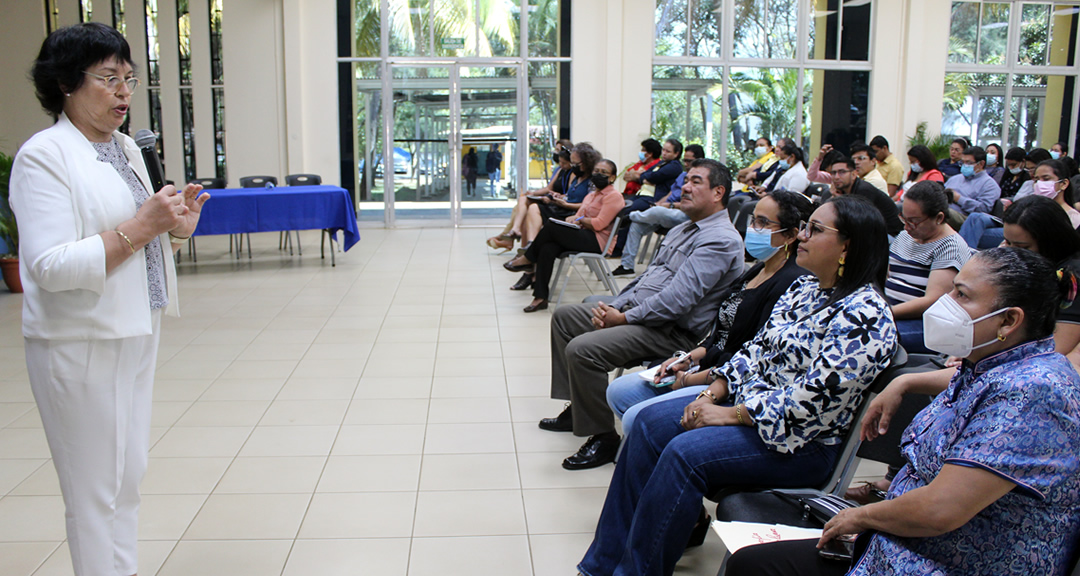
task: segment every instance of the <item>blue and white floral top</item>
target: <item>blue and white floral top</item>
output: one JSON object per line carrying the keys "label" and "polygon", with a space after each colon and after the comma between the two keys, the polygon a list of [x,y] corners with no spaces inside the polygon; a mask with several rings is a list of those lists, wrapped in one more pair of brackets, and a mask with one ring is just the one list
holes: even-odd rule
{"label": "blue and white floral top", "polygon": [[726,363],[714,371],[728,382],[730,397],[743,405],[754,420],[759,435],[769,448],[782,453],[791,453],[811,442],[834,444],[841,442],[840,434],[852,425],[864,391],[889,364],[897,345],[897,331],[886,299],[869,285],[820,310],[832,291],[820,289],[817,277],[805,276],[796,280],[780,298],[765,326]]}
{"label": "blue and white floral top", "polygon": [[1025,576],[1065,574],[1074,552],[1080,529],[1080,376],[1064,356],[1054,353],[1053,337],[1021,345],[984,359],[974,366],[965,361],[944,392],[917,415],[902,437],[901,451],[908,462],[895,477],[889,492],[890,499],[931,483],[946,463],[983,469],[1015,483],[1016,487],[957,529],[934,538],[902,538],[880,533],[874,536],[865,554],[849,574],[1021,575]]}

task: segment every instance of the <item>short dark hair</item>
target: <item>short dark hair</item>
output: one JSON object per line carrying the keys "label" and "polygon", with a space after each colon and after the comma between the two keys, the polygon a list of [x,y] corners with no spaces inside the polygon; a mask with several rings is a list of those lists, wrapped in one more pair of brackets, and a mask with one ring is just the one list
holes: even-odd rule
{"label": "short dark hair", "polygon": [[1043,162],[1043,161],[1053,159],[1049,152],[1049,151],[1043,148],[1034,148],[1028,151],[1027,156],[1024,160],[1033,162],[1037,164]]}
{"label": "short dark hair", "polygon": [[966,149],[971,146],[970,141],[965,138],[961,137],[957,137],[950,142],[950,144],[959,144],[962,149]]}
{"label": "short dark hair", "polygon": [[981,162],[985,163],[986,159],[986,154],[985,150],[981,147],[977,146],[970,146],[963,151],[961,155],[971,156],[975,159],[976,163]]}
{"label": "short dark hair", "polygon": [[844,264],[844,274],[837,279],[833,292],[819,309],[822,309],[849,296],[865,285],[870,284],[879,292],[883,290],[888,272],[889,250],[888,235],[884,218],[881,213],[870,201],[858,196],[838,195],[830,198],[825,204],[831,204],[836,212],[835,226],[843,237],[850,240]]}
{"label": "short dark hair", "polygon": [[909,200],[918,204],[922,213],[929,218],[935,218],[939,213],[948,216],[949,202],[945,194],[943,184],[930,180],[924,180],[913,185],[903,196],[904,202]]}
{"label": "short dark hair", "polygon": [[699,159],[706,158],[705,152],[702,146],[697,144],[692,144],[685,147],[685,152],[689,152],[694,154],[694,159]]}
{"label": "short dark hair", "polygon": [[665,140],[665,143],[670,143],[673,147],[675,154],[676,158],[681,157],[683,150],[683,145],[678,139],[674,138],[669,138]]}
{"label": "short dark hair", "polygon": [[1064,141],[1060,141],[1055,144],[1056,145],[1061,149],[1061,150],[1063,154],[1067,154],[1069,150],[1068,144]]}
{"label": "short dark hair", "polygon": [[1012,147],[1006,152],[1005,156],[1005,160],[1010,160],[1019,162],[1023,162],[1027,156],[1027,152],[1023,148],[1017,147]]}
{"label": "short dark hair", "polygon": [[732,183],[730,170],[723,164],[716,160],[712,159],[703,158],[701,159],[695,159],[690,168],[705,168],[709,171],[708,180],[710,188],[722,187],[724,190],[722,201],[722,205],[726,207],[731,190]]}
{"label": "short dark hair", "polygon": [[1055,265],[1045,257],[1032,251],[1011,247],[997,247],[977,253],[973,256],[987,267],[986,276],[997,291],[997,299],[993,306],[994,309],[1018,307],[1023,310],[1025,317],[1025,341],[1037,340],[1051,336],[1054,332],[1061,302],[1069,297],[1075,280],[1073,271],[1064,268],[1059,279]]}
{"label": "short dark hair", "polygon": [[882,148],[889,148],[889,143],[882,135],[878,135],[873,137],[869,143],[869,147]]}
{"label": "short dark hair", "polygon": [[838,163],[842,163],[846,165],[849,169],[854,170],[855,168],[855,163],[853,159],[849,156],[845,156],[841,154],[840,156],[834,157],[830,164],[825,167],[828,172],[832,167],[834,165]]}
{"label": "short dark hair", "polygon": [[1080,250],[1080,238],[1065,212],[1054,200],[1036,195],[1028,195],[1014,202],[1003,214],[1003,223],[1018,225],[1026,231],[1035,241],[1041,254],[1059,266],[1074,258]]}
{"label": "short dark hair", "polygon": [[[936,169],[937,161],[931,150],[927,146],[919,144],[912,147],[908,150],[907,154],[916,160],[922,169],[925,171]],[[909,172],[908,180],[917,180],[920,174],[913,172]]]}
{"label": "short dark hair", "polygon": [[37,97],[42,107],[55,119],[63,112],[65,93],[69,94],[79,89],[87,77],[83,72],[93,65],[113,57],[134,67],[129,46],[124,37],[115,29],[100,23],[83,23],[56,29],[44,41],[32,68],[31,74]]}
{"label": "short dark hair", "polygon": [[642,141],[641,145],[650,156],[655,159],[660,158],[662,151],[662,145],[656,140],[652,138],[649,138]]}
{"label": "short dark hair", "polygon": [[760,136],[755,139],[754,139],[753,143],[757,144],[756,143],[757,140],[765,140],[767,144],[767,146],[771,147],[772,146],[772,142],[770,138],[766,136]]}
{"label": "short dark hair", "polygon": [[[784,190],[773,190],[767,194],[778,205],[778,221],[782,230],[790,230],[796,233],[792,248],[796,248],[799,242],[797,233],[801,222],[809,220],[814,208],[813,202],[803,194]],[[789,258],[797,257],[797,251],[793,249],[789,253]]]}
{"label": "short dark hair", "polygon": [[570,150],[564,148],[558,153],[559,161],[565,161],[568,163],[571,161]]}
{"label": "short dark hair", "polygon": [[1071,208],[1075,202],[1075,195],[1071,181],[1072,172],[1063,161],[1051,159],[1045,160],[1039,163],[1036,168],[1043,166],[1047,166],[1052,170],[1059,181],[1064,180],[1066,184],[1064,192],[1064,199],[1066,204]]}
{"label": "short dark hair", "polygon": [[873,157],[874,155],[870,149],[868,145],[867,145],[861,141],[855,141],[849,148],[849,152],[850,156],[854,156],[856,154],[860,152],[866,152],[868,156]]}

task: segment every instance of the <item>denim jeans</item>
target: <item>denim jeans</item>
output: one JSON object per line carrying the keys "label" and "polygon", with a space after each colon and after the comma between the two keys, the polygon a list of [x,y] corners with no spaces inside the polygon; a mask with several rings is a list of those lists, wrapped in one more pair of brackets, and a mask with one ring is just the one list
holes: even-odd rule
{"label": "denim jeans", "polygon": [[645,407],[664,400],[691,395],[695,396],[707,386],[693,386],[673,391],[670,386],[656,387],[649,381],[643,380],[637,372],[621,376],[610,383],[606,391],[608,404],[616,415],[622,422],[624,433],[629,433],[637,414]]}
{"label": "denim jeans", "polygon": [[817,484],[825,480],[834,467],[839,447],[812,443],[791,454],[782,454],[769,449],[753,428],[740,426],[716,426],[687,431],[678,423],[684,408],[694,398],[684,397],[659,402],[642,410],[628,433],[622,459],[617,464],[591,546],[577,568],[584,576],[670,576],[687,543],[705,495],[725,486],[800,487]]}
{"label": "denim jeans", "polygon": [[641,212],[633,212],[628,215],[631,223],[620,264],[627,269],[633,269],[636,257],[642,238],[661,227],[670,229],[689,219],[681,210],[674,208],[667,208],[659,206],[654,206]]}
{"label": "denim jeans", "polygon": [[998,246],[1003,239],[1003,229],[999,223],[993,220],[989,214],[975,212],[969,215],[959,230],[960,235],[971,248],[981,250]]}

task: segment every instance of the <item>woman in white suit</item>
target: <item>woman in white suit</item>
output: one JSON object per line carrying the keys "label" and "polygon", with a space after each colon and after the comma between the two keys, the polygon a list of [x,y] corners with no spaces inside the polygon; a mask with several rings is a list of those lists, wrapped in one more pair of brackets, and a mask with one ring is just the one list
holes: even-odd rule
{"label": "woman in white suit", "polygon": [[76,576],[128,576],[137,573],[136,543],[139,484],[147,467],[152,388],[162,311],[175,316],[179,310],[172,254],[196,227],[203,204],[210,196],[191,184],[180,193],[170,185],[154,191],[139,150],[132,139],[117,131],[127,116],[132,91],[138,87],[127,42],[114,28],[90,23],[58,29],[45,40],[32,71],[37,97],[56,124],[30,138],[18,152],[12,171],[10,200],[20,231],[20,269],[24,285],[23,328],[29,377],[64,496],[68,540]]}

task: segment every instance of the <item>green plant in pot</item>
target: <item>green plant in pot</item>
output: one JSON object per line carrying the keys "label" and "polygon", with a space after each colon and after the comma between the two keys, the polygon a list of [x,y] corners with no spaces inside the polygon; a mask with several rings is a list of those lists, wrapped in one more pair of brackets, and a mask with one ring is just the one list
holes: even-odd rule
{"label": "green plant in pot", "polygon": [[18,246],[18,230],[15,216],[9,204],[10,178],[14,158],[0,152],[0,238],[6,246],[6,253],[0,253],[0,269],[5,283],[11,292],[22,293],[22,288],[19,273]]}

